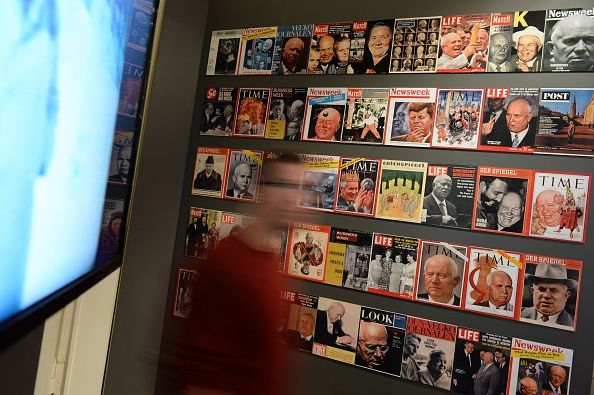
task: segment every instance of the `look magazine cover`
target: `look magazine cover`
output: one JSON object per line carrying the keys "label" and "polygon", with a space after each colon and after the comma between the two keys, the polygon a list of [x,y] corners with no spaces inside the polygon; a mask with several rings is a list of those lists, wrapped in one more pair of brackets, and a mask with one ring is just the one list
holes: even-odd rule
{"label": "look magazine cover", "polygon": [[512,54],[510,60],[512,71],[517,72],[539,72],[541,69],[543,52],[546,51],[544,34],[545,28],[545,10],[537,10],[523,11],[514,11],[513,28],[513,36],[512,34],[513,45]]}

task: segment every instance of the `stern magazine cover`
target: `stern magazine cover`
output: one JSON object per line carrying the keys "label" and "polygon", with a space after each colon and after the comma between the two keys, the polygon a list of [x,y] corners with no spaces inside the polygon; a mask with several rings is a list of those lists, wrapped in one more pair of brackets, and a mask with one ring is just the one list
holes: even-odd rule
{"label": "stern magazine cover", "polygon": [[218,88],[214,87],[206,88],[205,95],[204,107],[201,120],[200,129],[200,135],[230,136],[233,132],[235,124],[235,114],[237,99],[237,88],[228,88],[224,87]]}
{"label": "stern magazine cover", "polygon": [[222,213],[222,211],[192,207],[190,208],[188,224],[186,230],[185,245],[185,256],[197,259],[205,259],[212,250],[216,247],[219,237]]}

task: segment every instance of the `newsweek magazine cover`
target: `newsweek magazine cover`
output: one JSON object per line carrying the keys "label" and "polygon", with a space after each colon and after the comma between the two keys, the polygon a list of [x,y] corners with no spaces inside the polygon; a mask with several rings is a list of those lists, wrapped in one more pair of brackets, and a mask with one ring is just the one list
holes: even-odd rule
{"label": "newsweek magazine cover", "polygon": [[134,140],[134,133],[130,131],[125,131],[115,130],[112,145],[112,151],[110,159],[109,174],[108,183],[126,185],[128,182],[130,175],[130,167],[131,163],[132,147]]}
{"label": "newsweek magazine cover", "polygon": [[361,310],[362,306],[326,298],[320,297],[318,301],[318,306],[314,339],[313,354],[349,364],[354,364],[355,360],[355,354]]}
{"label": "newsweek magazine cover", "polygon": [[402,359],[403,347],[407,317],[403,315],[368,307],[362,306],[359,327],[355,364],[362,367],[398,377],[400,376]]}
{"label": "newsweek magazine cover", "polygon": [[374,233],[373,242],[369,267],[368,291],[372,293],[412,300],[414,293],[415,278],[417,269],[418,251],[421,240],[413,238]]}
{"label": "newsweek magazine cover", "polygon": [[463,295],[463,286],[468,259],[467,254],[468,247],[464,246],[450,244],[443,242],[435,242],[422,240],[419,270],[417,285],[417,289],[415,299],[422,302],[440,305],[447,307],[460,308]]}
{"label": "newsweek magazine cover", "polygon": [[101,231],[99,241],[99,245],[98,252],[112,254],[118,252],[121,234],[121,226],[124,219],[124,211],[125,199],[113,199],[107,198],[104,203],[101,224]]}
{"label": "newsweek magazine cover", "polygon": [[529,254],[525,254],[525,269],[521,305],[520,321],[575,332],[577,321],[582,268],[582,261]]}
{"label": "newsweek magazine cover", "polygon": [[230,30],[218,30],[212,32],[209,50],[209,55],[207,63],[206,75],[237,75],[239,63],[238,61],[241,38],[243,34],[243,29],[232,29]]}
{"label": "newsweek magazine cover", "polygon": [[457,330],[456,326],[444,323],[408,316],[404,344],[401,372],[401,378],[450,391]]}
{"label": "newsweek magazine cover", "polygon": [[542,58],[546,43],[544,38],[545,22],[545,10],[531,10],[529,11],[515,11],[513,22],[513,36],[512,34],[513,46],[512,55],[510,61],[513,72],[539,72],[541,68]]}
{"label": "newsweek magazine cover", "polygon": [[238,100],[237,101],[235,126],[233,132],[233,136],[250,137],[264,137],[265,134],[270,102],[271,88],[239,88]]}
{"label": "newsweek magazine cover", "polygon": [[307,74],[346,74],[349,60],[350,39],[353,22],[336,22],[330,23],[315,24],[313,30],[307,70]]}
{"label": "newsweek magazine cover", "polygon": [[474,208],[474,199],[477,168],[473,167],[442,164],[428,165],[425,186],[425,195],[422,209],[421,222],[436,226],[452,227],[464,229],[470,229]]}
{"label": "newsweek magazine cover", "polygon": [[255,202],[257,197],[258,187],[263,158],[263,151],[239,150],[230,149],[229,153],[229,162],[227,170],[225,192],[224,198],[227,199],[249,201]]}
{"label": "newsweek magazine cover", "polygon": [[592,46],[592,32],[594,28],[594,8],[573,8],[569,9],[547,9],[545,16],[545,35],[544,40],[546,49],[543,53],[543,59],[541,71],[566,72],[586,72],[594,70],[594,59],[591,54]]}
{"label": "newsweek magazine cover", "polygon": [[510,319],[516,318],[521,293],[520,286],[522,275],[522,256],[516,253],[493,249],[471,247],[469,254],[470,259],[465,287],[466,293],[464,306],[465,310],[473,311]]}
{"label": "newsweek magazine cover", "polygon": [[216,87],[211,87],[206,89],[200,126],[200,135],[229,136],[233,133],[235,124],[235,114],[237,99],[238,88]]}
{"label": "newsweek magazine cover", "polygon": [[538,127],[539,101],[539,88],[486,88],[481,128],[481,137],[479,149],[492,151],[515,152],[529,153],[534,151],[534,145]]}
{"label": "newsweek magazine cover", "polygon": [[191,195],[197,195],[222,198],[224,190],[224,180],[228,163],[228,159],[229,149],[225,148],[197,147],[193,178]]}
{"label": "newsweek magazine cover", "polygon": [[[458,327],[452,378],[452,391],[457,393],[470,394],[474,388],[474,381],[473,376],[487,384],[481,388],[481,392],[473,392],[477,395],[486,395],[490,390],[494,394],[506,394],[509,380],[511,357],[511,347],[512,337],[466,328]],[[480,368],[484,365],[493,364],[486,368]],[[491,353],[485,357],[485,353]],[[495,387],[492,383],[496,383]]]}
{"label": "newsweek magazine cover", "polygon": [[238,75],[271,75],[274,46],[277,32],[277,26],[272,27],[245,28],[241,37],[239,58],[240,62],[238,69]]}
{"label": "newsweek magazine cover", "polygon": [[561,395],[581,394],[581,392],[570,392],[570,379],[572,371],[573,350],[517,338],[512,338],[512,361],[508,394],[514,394],[531,393],[541,395],[563,394]]}
{"label": "newsweek magazine cover", "polygon": [[488,72],[512,72],[511,53],[512,49],[513,21],[514,13],[493,13],[491,16],[491,25],[488,48],[488,60],[486,70]]}
{"label": "newsweek magazine cover", "polygon": [[344,123],[345,112],[347,101],[348,88],[308,88],[307,95],[305,118],[302,134],[302,140],[322,141],[335,142],[339,141],[341,136]]}
{"label": "newsweek magazine cover", "polygon": [[390,94],[387,119],[386,122],[387,126],[385,144],[390,145],[396,145],[422,147],[429,147],[431,142],[435,113],[435,105],[437,88],[390,88]]}
{"label": "newsweek magazine cover", "polygon": [[183,268],[178,268],[173,311],[173,316],[185,319],[189,318],[192,306],[192,287],[199,273],[195,270]]}
{"label": "newsweek magazine cover", "polygon": [[189,211],[189,218],[186,232],[185,243],[185,256],[197,259],[205,259],[211,251],[215,248],[219,238],[221,222],[222,212],[217,210],[199,208],[191,207]]}
{"label": "newsweek magazine cover", "polygon": [[390,58],[390,53],[392,46],[394,19],[383,19],[385,20],[362,21],[353,22],[353,27],[350,44],[349,65],[349,72],[356,74],[386,74],[389,72]]}
{"label": "newsweek magazine cover", "polygon": [[289,230],[290,224],[289,223],[278,225],[274,233],[270,237],[269,241],[269,245],[272,250],[276,256],[278,265],[277,270],[278,272],[283,273],[286,271],[285,265],[286,261],[286,256]]}
{"label": "newsweek magazine cover", "polygon": [[362,291],[367,291],[367,286],[372,239],[373,235],[372,233],[332,227],[328,249],[328,262],[327,262],[325,283],[329,284]]}
{"label": "newsweek magazine cover", "polygon": [[594,156],[594,88],[541,88],[539,125],[535,145],[535,152],[543,154],[551,154],[585,156]]}
{"label": "newsweek magazine cover", "polygon": [[309,24],[291,25],[278,26],[273,54],[271,74],[276,75],[291,75],[306,74],[308,61],[308,56],[311,43],[311,38],[313,29],[313,25]]}
{"label": "newsweek magazine cover", "polygon": [[534,176],[534,189],[530,217],[529,236],[534,237],[579,242],[583,243],[585,239],[585,233],[588,211],[588,203],[590,199],[590,174],[562,173],[535,171]]}
{"label": "newsweek magazine cover", "polygon": [[419,223],[421,220],[427,163],[425,162],[401,161],[384,159],[382,161],[381,176],[379,180],[379,187],[376,204],[377,208],[376,217],[385,219]]}
{"label": "newsweek magazine cover", "polygon": [[301,154],[303,169],[300,186],[300,198],[299,205],[302,207],[329,211],[333,211],[334,207],[334,203],[338,186],[338,172],[340,156],[323,155]]}
{"label": "newsweek magazine cover", "polygon": [[450,72],[485,72],[487,63],[491,14],[487,13],[483,14],[472,14],[448,16],[443,16],[441,22],[441,40],[442,44],[439,49],[439,57],[436,63],[437,72],[445,73]]}
{"label": "newsweek magazine cover", "polygon": [[335,199],[334,211],[345,214],[359,215],[373,217],[375,213],[375,196],[377,192],[377,184],[380,171],[380,161],[375,159],[359,158],[340,158],[338,192]]}
{"label": "newsweek magazine cover", "polygon": [[476,149],[479,141],[479,125],[481,118],[484,89],[438,89],[435,121],[431,143],[431,147],[457,149]]}
{"label": "newsweek magazine cover", "polygon": [[530,206],[532,201],[533,170],[478,166],[477,186],[475,196],[475,211],[473,219],[472,229],[489,232],[516,235],[528,235]]}
{"label": "newsweek magazine cover", "polygon": [[436,16],[434,17],[412,18],[396,19],[394,25],[394,32],[390,64],[390,73],[411,72],[435,72],[436,62],[439,47],[440,27],[441,17]]}
{"label": "newsweek magazine cover", "polygon": [[286,263],[286,270],[288,275],[314,281],[324,281],[326,269],[326,264],[328,260],[328,243],[330,235],[330,226],[313,224],[297,223],[291,224],[289,235],[287,256]]}
{"label": "newsweek magazine cover", "polygon": [[285,303],[282,320],[282,324],[279,330],[279,336],[281,343],[291,349],[298,350],[311,353],[313,345],[314,331],[315,331],[318,302],[318,297],[310,295],[284,290],[281,293],[281,298]]}
{"label": "newsweek magazine cover", "polygon": [[345,115],[345,122],[341,138],[341,142],[363,143],[376,144],[382,144],[384,140],[385,123],[387,110],[389,89],[385,88],[348,88],[348,100]]}
{"label": "newsweek magazine cover", "polygon": [[307,88],[273,88],[271,101],[266,126],[265,138],[270,139],[281,139],[293,141],[300,140],[304,117]]}
{"label": "newsweek magazine cover", "polygon": [[253,222],[255,218],[247,215],[229,212],[222,212],[221,217],[221,224],[220,224],[218,241],[221,241],[228,237],[237,235],[240,229],[244,227]]}
{"label": "newsweek magazine cover", "polygon": [[143,0],[135,0],[132,2],[133,8],[130,17],[130,22],[126,44],[129,47],[142,52],[146,52],[147,42],[149,36],[149,32],[151,28],[152,19],[154,8],[151,1]]}

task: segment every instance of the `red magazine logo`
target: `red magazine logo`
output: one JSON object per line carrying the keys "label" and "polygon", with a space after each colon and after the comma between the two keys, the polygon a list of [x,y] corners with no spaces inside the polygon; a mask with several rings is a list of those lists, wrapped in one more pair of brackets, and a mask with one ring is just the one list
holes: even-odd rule
{"label": "red magazine logo", "polygon": [[215,88],[208,88],[206,93],[206,97],[208,100],[212,100],[216,98],[217,96],[217,89]]}

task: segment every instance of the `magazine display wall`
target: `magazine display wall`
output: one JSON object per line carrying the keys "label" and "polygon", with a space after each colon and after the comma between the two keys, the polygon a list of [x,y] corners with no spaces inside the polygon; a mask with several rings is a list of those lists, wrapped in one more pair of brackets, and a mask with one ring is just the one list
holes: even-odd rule
{"label": "magazine display wall", "polygon": [[[176,250],[170,283],[170,306],[174,306],[177,299],[176,290],[189,283],[199,267],[195,259],[186,257],[186,233],[191,207],[197,207],[232,213],[243,213],[254,203],[211,196],[197,195],[193,187],[198,146],[203,147],[204,161],[213,154],[216,168],[221,165],[222,191],[227,192],[224,187],[227,163],[217,164],[216,156],[221,154],[266,151],[288,149],[310,155],[333,155],[346,163],[351,158],[370,158],[384,160],[383,170],[403,171],[398,166],[407,161],[448,164],[449,167],[419,169],[426,190],[440,173],[471,177],[464,169],[470,167],[508,168],[567,173],[592,173],[592,157],[521,155],[491,147],[487,152],[478,150],[427,149],[423,143],[408,146],[381,138],[379,144],[373,144],[374,132],[369,130],[366,144],[348,144],[349,137],[362,133],[345,127],[341,136],[348,136],[339,144],[318,142],[303,128],[301,141],[281,140],[280,125],[264,118],[260,125],[251,125],[257,138],[201,135],[205,95],[209,87],[236,87],[241,89],[227,92],[221,111],[231,103],[236,113],[243,101],[274,94],[273,87],[287,99],[306,97],[308,87],[328,87],[319,102],[308,101],[313,107],[326,101],[326,105],[348,108],[349,87],[365,88],[361,94],[378,97],[378,88],[408,88],[433,87],[471,91],[478,88],[513,87],[505,95],[531,96],[540,88],[583,88],[592,86],[592,74],[587,72],[539,73],[486,72],[454,73],[426,72],[373,75],[279,75],[273,61],[280,56],[274,49],[269,73],[239,70],[237,74],[201,77],[197,88],[193,132],[188,154],[183,202],[180,212]],[[368,215],[344,215],[333,201],[328,210],[321,210],[317,223],[330,243],[333,238],[332,230],[339,228],[390,236],[391,243],[403,251],[409,248],[412,239],[422,239],[419,254],[430,255],[445,243],[454,249],[474,246],[582,261],[579,313],[575,333],[546,326],[536,326],[479,313],[482,308],[454,309],[421,302],[425,294],[419,282],[413,284],[415,301],[391,295],[379,287],[362,292],[355,278],[351,287],[344,287],[338,277],[333,285],[328,273],[309,272],[311,278],[291,278],[287,300],[299,305],[299,309],[326,310],[335,302],[343,303],[356,318],[353,328],[359,331],[359,319],[364,316],[392,315],[391,324],[372,319],[364,322],[384,325],[392,340],[404,338],[408,332],[420,336],[425,344],[435,343],[453,355],[465,341],[472,340],[481,347],[499,348],[517,357],[511,368],[517,377],[520,362],[527,367],[529,360],[518,348],[530,348],[529,342],[556,346],[565,349],[564,359],[573,352],[572,363],[556,360],[570,367],[571,394],[588,393],[592,366],[591,343],[587,339],[588,328],[594,324],[594,311],[591,307],[592,292],[589,286],[594,279],[589,252],[594,244],[592,232],[585,232],[583,244],[532,237],[509,237],[515,232],[496,234],[469,230],[480,228],[480,223],[473,223],[472,214],[463,220],[464,226],[437,227],[407,221],[402,214],[378,209]],[[210,31],[258,26],[271,26],[263,30],[251,32],[274,42],[283,25],[312,23],[314,27],[300,32],[311,42],[318,33],[315,26],[328,22],[327,16],[336,21],[363,20],[378,22],[378,18],[396,18],[403,21],[424,16],[498,13],[519,8],[517,4],[508,0],[492,3],[442,2],[430,0],[418,5],[412,3],[393,6],[383,2],[362,3],[348,0],[339,5],[306,1],[270,16],[268,4],[233,1],[223,7],[211,4],[208,18]],[[299,376],[300,393],[317,393],[325,390],[340,393],[407,391],[423,394],[444,393],[452,386],[431,388],[391,376],[371,373],[367,370],[301,354],[308,369]],[[587,2],[529,1],[522,4],[522,8],[533,10],[592,6]],[[443,323],[443,336],[428,341],[420,328],[431,320]],[[221,214],[219,236],[230,232],[229,222],[239,223],[241,217],[230,219]],[[207,75],[209,48],[205,44],[202,67],[197,72],[202,76]],[[354,354],[342,353],[341,362],[360,365]],[[173,329],[180,318],[170,313],[165,326]],[[481,93],[487,97],[503,99],[495,89]],[[314,354],[337,353],[329,347],[318,347]],[[395,106],[386,105],[385,114],[394,118]],[[340,35],[345,26],[335,23],[330,26]],[[331,101],[327,95],[344,93],[344,103],[336,96]],[[425,99],[439,105],[439,95],[434,91],[435,97]],[[257,199],[257,187],[249,192],[252,201]],[[583,218],[589,224],[593,216],[590,210]],[[491,27],[491,36],[506,27]],[[426,64],[430,58],[424,52],[419,59]],[[379,241],[369,252],[383,250]],[[512,395],[516,392],[517,381],[509,387]],[[477,142],[464,142],[475,147],[481,145],[476,135]],[[467,303],[473,296],[461,294]],[[300,292],[306,296],[295,297],[291,292]],[[440,143],[434,140],[430,144],[437,149]],[[527,225],[520,233],[529,236]],[[351,53],[355,70],[357,57]],[[229,127],[239,132],[237,123]],[[525,339],[514,345],[513,339]],[[245,44],[239,51],[250,50]],[[362,29],[361,40],[368,33]],[[164,333],[172,337],[174,330]],[[264,115],[273,110],[266,107]]]}

